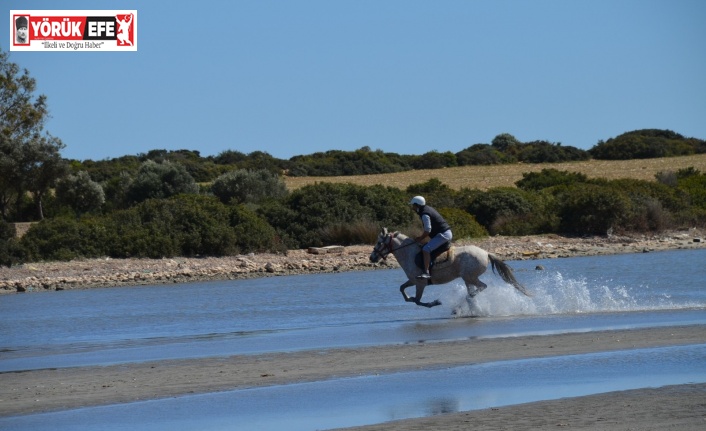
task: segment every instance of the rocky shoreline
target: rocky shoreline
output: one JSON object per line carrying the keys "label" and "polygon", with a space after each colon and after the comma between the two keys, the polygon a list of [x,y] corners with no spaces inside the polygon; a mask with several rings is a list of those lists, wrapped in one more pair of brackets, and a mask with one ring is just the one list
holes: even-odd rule
{"label": "rocky shoreline", "polygon": [[[385,263],[371,264],[368,258],[372,248],[371,244],[324,249],[291,250],[282,254],[265,253],[223,257],[147,259],[89,259],[64,262],[41,262],[0,268],[0,293],[55,291],[86,288],[164,284],[217,280],[232,280],[271,276],[326,273],[393,268],[399,266],[392,256]],[[652,235],[641,235],[574,238],[555,235],[540,235],[516,237],[497,236],[474,240],[457,241],[456,246],[474,244],[497,255],[504,260],[542,259],[626,253],[639,253],[664,250],[706,248],[703,229],[692,229],[683,231],[665,232]]]}

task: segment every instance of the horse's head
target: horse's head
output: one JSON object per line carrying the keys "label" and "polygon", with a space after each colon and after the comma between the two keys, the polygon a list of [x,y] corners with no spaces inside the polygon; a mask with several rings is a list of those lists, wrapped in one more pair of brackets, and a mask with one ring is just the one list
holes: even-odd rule
{"label": "horse's head", "polygon": [[370,256],[370,262],[377,263],[382,257],[383,261],[389,254],[392,250],[392,244],[391,244],[393,235],[388,232],[387,228],[383,228],[381,232],[378,236],[376,244]]}

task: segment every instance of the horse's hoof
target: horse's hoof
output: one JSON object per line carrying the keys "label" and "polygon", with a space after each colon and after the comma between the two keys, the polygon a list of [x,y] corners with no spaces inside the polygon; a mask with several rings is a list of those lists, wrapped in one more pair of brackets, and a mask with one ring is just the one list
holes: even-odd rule
{"label": "horse's hoof", "polygon": [[433,301],[430,305],[432,307],[440,305],[442,305],[441,301],[437,299],[438,300]]}

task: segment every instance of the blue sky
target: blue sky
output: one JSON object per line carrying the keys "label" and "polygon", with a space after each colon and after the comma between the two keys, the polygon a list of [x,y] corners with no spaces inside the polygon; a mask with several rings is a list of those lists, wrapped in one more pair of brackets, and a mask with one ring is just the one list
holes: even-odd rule
{"label": "blue sky", "polygon": [[363,147],[404,154],[421,154],[432,150],[457,152],[476,143],[489,143],[499,133],[509,133],[524,142],[540,139],[586,149],[626,131],[645,128],[669,129],[690,137],[706,138],[706,0],[536,0],[456,1],[376,0],[289,0],[169,2],[148,1],[57,1],[4,0],[6,18],[0,28],[2,50],[9,50],[9,9],[136,9],[138,13],[138,52],[11,52],[10,60],[29,70],[38,83],[38,92],[47,95],[52,116],[45,129],[65,142],[64,158],[96,160],[143,153],[153,149],[198,150],[202,156],[216,155],[225,150],[264,151],[280,159],[327,150],[351,151]]}

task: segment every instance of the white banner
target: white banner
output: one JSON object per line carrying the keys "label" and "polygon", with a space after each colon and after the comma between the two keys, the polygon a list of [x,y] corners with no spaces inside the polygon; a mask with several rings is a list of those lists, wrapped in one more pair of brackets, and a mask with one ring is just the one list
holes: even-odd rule
{"label": "white banner", "polygon": [[10,51],[137,51],[137,10],[10,10]]}

